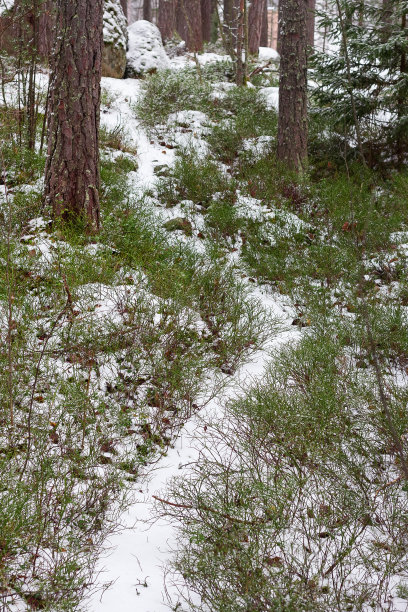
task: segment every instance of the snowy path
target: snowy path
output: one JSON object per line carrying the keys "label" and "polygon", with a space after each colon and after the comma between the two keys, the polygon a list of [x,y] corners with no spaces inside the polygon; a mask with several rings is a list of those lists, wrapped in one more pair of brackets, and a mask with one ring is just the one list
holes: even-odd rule
{"label": "snowy path", "polygon": [[[161,612],[170,608],[164,603],[166,589],[173,599],[177,601],[176,587],[164,583],[163,567],[170,556],[170,550],[175,542],[175,535],[171,525],[161,521],[148,526],[152,510],[153,495],[164,489],[167,481],[173,476],[182,474],[182,469],[197,457],[199,446],[205,435],[203,420],[208,416],[222,418],[224,404],[249,382],[262,376],[270,350],[280,344],[296,340],[300,333],[298,328],[289,327],[294,314],[283,302],[283,298],[268,295],[255,288],[252,293],[272,315],[283,322],[283,327],[291,329],[275,337],[232,377],[228,387],[221,396],[210,402],[202,413],[191,419],[176,442],[175,446],[156,466],[149,483],[137,483],[135,502],[128,514],[123,517],[124,530],[110,539],[111,554],[101,560],[98,568],[101,573],[99,579],[101,583],[113,581],[113,585],[105,593],[96,595],[91,601],[89,608],[92,612],[111,612],[116,609],[121,612]],[[140,82],[132,79],[119,80],[105,78],[101,85],[114,94],[115,100],[110,110],[102,114],[102,122],[108,129],[122,124],[137,150],[139,167],[134,180],[135,190],[149,187],[155,181],[154,166],[158,164],[173,165],[175,156],[174,151],[168,151],[164,154],[161,147],[149,139],[137,120],[131,108],[140,94]]]}
{"label": "snowy path", "polygon": [[[114,549],[110,556],[102,560],[99,568],[105,570],[100,578],[104,581],[115,581],[112,587],[101,596],[95,597],[90,608],[94,612],[108,612],[117,609],[123,612],[161,612],[170,608],[164,603],[166,589],[174,601],[177,601],[177,589],[168,582],[165,586],[163,567],[171,555],[170,551],[175,541],[172,526],[164,522],[157,522],[152,525],[145,524],[151,518],[153,495],[164,489],[167,480],[173,476],[182,476],[183,466],[186,466],[197,457],[200,441],[204,441],[205,433],[203,426],[205,415],[222,418],[223,412],[223,404],[251,381],[260,378],[268,361],[270,350],[284,343],[296,341],[300,333],[298,328],[292,328],[288,331],[282,332],[274,338],[245,365],[236,373],[230,385],[220,397],[210,402],[203,413],[190,421],[177,441],[175,446],[157,465],[153,478],[138,494],[136,502],[124,520],[127,529],[111,539],[109,543]],[[276,317],[283,321],[284,327],[288,327],[293,318],[293,313],[274,298],[257,290],[254,295],[261,299],[264,307]],[[147,587],[143,586],[146,580]]]}

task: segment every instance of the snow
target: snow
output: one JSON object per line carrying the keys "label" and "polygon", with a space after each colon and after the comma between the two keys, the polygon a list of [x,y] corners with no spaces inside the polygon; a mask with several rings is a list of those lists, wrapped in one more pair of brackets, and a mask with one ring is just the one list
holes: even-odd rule
{"label": "snow", "polygon": [[153,495],[160,495],[168,481],[173,477],[188,473],[188,465],[198,457],[205,444],[206,432],[206,422],[222,419],[224,415],[223,407],[228,400],[239,395],[251,382],[262,377],[271,350],[284,343],[296,341],[302,333],[290,325],[294,314],[284,300],[271,295],[259,288],[254,288],[253,294],[273,316],[284,321],[286,330],[273,339],[244,366],[236,373],[223,394],[208,402],[201,414],[194,416],[187,425],[175,445],[157,465],[153,477],[138,490],[135,503],[124,520],[126,530],[112,538],[109,543],[114,550],[101,564],[102,573],[100,579],[104,581],[115,581],[111,588],[93,600],[91,612],[111,612],[116,606],[123,612],[163,612],[169,609],[166,600],[171,599],[173,605],[178,601],[177,587],[165,578],[165,567],[176,544],[173,527],[164,521],[151,522],[154,500]]}
{"label": "snow", "polygon": [[259,50],[259,60],[264,61],[278,61],[280,57],[279,53],[275,50],[269,47],[260,47]]}
{"label": "snow", "polygon": [[103,20],[103,39],[106,44],[114,44],[115,46],[119,46],[126,50],[127,44],[127,21],[121,5],[120,0],[105,0]]}
{"label": "snow", "polygon": [[264,87],[259,90],[265,97],[268,108],[278,110],[279,104],[279,87]]}
{"label": "snow", "polygon": [[[295,313],[282,296],[273,295],[248,283],[252,294],[272,316],[284,322],[285,331],[276,336],[232,377],[226,377],[224,382],[229,384],[216,398],[203,398],[199,405],[206,404],[200,414],[194,416],[185,427],[175,444],[157,464],[149,480],[137,483],[135,501],[127,515],[123,517],[124,530],[111,538],[108,545],[112,552],[99,563],[100,583],[113,582],[112,586],[101,595],[96,595],[91,602],[90,612],[110,612],[117,607],[122,612],[161,612],[169,609],[166,600],[169,596],[175,604],[177,600],[177,589],[166,581],[164,568],[170,557],[170,550],[175,547],[175,533],[172,526],[162,520],[150,525],[154,501],[153,496],[164,489],[167,481],[173,476],[187,473],[187,465],[196,459],[205,441],[205,420],[224,417],[223,407],[227,400],[238,395],[250,382],[262,376],[271,350],[288,341],[295,342],[302,332],[291,324]],[[154,185],[157,179],[153,169],[158,165],[174,165],[175,155],[174,150],[166,150],[146,134],[131,108],[140,93],[140,82],[133,79],[120,80],[104,78],[101,85],[113,94],[115,102],[111,109],[102,113],[102,121],[108,128],[120,124],[125,126],[132,144],[136,147],[139,165],[131,189],[135,192]],[[209,119],[203,112],[187,110],[170,115],[166,125],[161,127],[166,133],[166,140],[170,138],[182,147],[193,145],[205,154],[206,144],[203,138],[208,130]],[[275,215],[258,200],[239,194],[237,206],[246,215],[252,218],[271,218]],[[194,216],[191,202],[185,201],[172,208],[157,212],[158,222],[179,216],[187,216],[197,231],[198,216]],[[199,251],[203,248],[202,242],[193,236],[185,239]],[[206,54],[204,62],[219,61],[219,57],[214,54]],[[284,220],[290,225],[302,222],[294,215]],[[218,84],[217,90],[221,93],[229,88],[229,84]],[[179,127],[188,125],[188,134]],[[269,144],[260,140],[259,147]],[[208,388],[212,387],[214,381],[208,381]]]}
{"label": "snow", "polygon": [[140,76],[145,73],[153,72],[157,70],[168,68],[170,65],[170,61],[166,54],[163,46],[159,29],[153,24],[144,20],[140,20],[135,22],[128,27],[129,43],[129,47],[127,55],[128,69],[129,76]]}
{"label": "snow", "polygon": [[14,4],[14,0],[0,0],[0,15],[1,15],[6,11],[12,8]]}

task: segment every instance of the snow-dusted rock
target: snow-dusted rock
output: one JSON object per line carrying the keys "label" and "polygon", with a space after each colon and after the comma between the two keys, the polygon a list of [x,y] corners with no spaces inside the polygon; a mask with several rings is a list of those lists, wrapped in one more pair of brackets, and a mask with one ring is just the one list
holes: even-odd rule
{"label": "snow-dusted rock", "polygon": [[281,58],[280,57],[279,53],[275,50],[269,47],[260,47],[259,50],[259,59],[263,61],[268,61],[270,60],[277,61]]}
{"label": "snow-dusted rock", "polygon": [[131,78],[136,78],[155,71],[169,67],[170,63],[163,46],[160,31],[154,24],[144,20],[140,20],[135,22],[128,27],[129,45],[127,56],[127,76]]}
{"label": "snow-dusted rock", "polygon": [[128,36],[127,33],[127,21],[122,8],[120,0],[105,0],[104,6],[103,29],[104,46],[103,50],[102,67],[102,75],[115,78],[123,78],[126,70],[126,56]]}

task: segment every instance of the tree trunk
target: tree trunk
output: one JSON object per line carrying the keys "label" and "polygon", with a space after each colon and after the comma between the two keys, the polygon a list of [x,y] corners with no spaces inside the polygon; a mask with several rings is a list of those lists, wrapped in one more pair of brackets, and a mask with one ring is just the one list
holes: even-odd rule
{"label": "tree trunk", "polygon": [[264,12],[265,3],[264,0],[251,0],[251,4],[249,9],[248,22],[249,51],[250,54],[257,55],[259,50]]}
{"label": "tree trunk", "polygon": [[223,7],[223,25],[224,35],[228,54],[234,55],[236,49],[237,43],[238,16],[239,12],[239,0],[224,0]]}
{"label": "tree trunk", "polygon": [[151,22],[152,20],[152,11],[151,0],[143,0],[143,19],[148,21]]}
{"label": "tree trunk", "polygon": [[300,172],[305,168],[307,160],[307,48],[306,31],[308,0],[280,0],[281,55],[280,68],[279,98],[278,141],[277,153],[278,159],[292,169]]}
{"label": "tree trunk", "polygon": [[314,48],[315,28],[315,20],[316,0],[308,0],[307,23],[307,44],[309,48]]}
{"label": "tree trunk", "polygon": [[203,46],[201,11],[201,0],[178,0],[176,20],[177,30],[182,39],[186,41],[186,46],[189,51],[197,52],[202,50]]}
{"label": "tree trunk", "polygon": [[277,51],[280,55],[281,51],[281,30],[282,26],[281,21],[281,0],[278,0],[278,20],[277,39]]}
{"label": "tree trunk", "polygon": [[176,28],[176,4],[175,0],[160,0],[159,4],[158,21],[158,27],[161,33],[163,41],[170,39],[174,35]]}
{"label": "tree trunk", "polygon": [[45,172],[45,202],[52,206],[54,218],[75,219],[83,219],[87,226],[88,231],[98,231],[100,224],[99,189],[100,184],[99,149],[100,89],[103,34],[103,0],[57,0],[57,35],[52,67],[48,116],[48,153]]}
{"label": "tree trunk", "polygon": [[269,34],[268,11],[268,0],[264,0],[264,4],[262,20],[262,25],[260,42],[260,46],[264,47],[268,47],[269,45]]}
{"label": "tree trunk", "polygon": [[201,0],[201,9],[202,31],[202,37],[205,42],[209,42],[211,39],[212,15],[213,14],[212,7],[213,9],[213,4],[212,0]]}
{"label": "tree trunk", "polygon": [[124,14],[127,19],[128,17],[128,0],[121,0],[121,3]]}

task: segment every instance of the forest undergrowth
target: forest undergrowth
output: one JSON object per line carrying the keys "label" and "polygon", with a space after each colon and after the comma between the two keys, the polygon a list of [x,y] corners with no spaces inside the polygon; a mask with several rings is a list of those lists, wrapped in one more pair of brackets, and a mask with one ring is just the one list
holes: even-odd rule
{"label": "forest undergrowth", "polygon": [[[42,204],[44,153],[25,150],[19,116],[12,104],[0,106],[1,168],[0,315],[1,319],[0,558],[0,602],[4,609],[81,610],[93,588],[95,565],[109,534],[120,528],[121,515],[132,500],[132,491],[172,443],[186,421],[229,382],[238,368],[280,328],[251,292],[251,286],[288,300],[296,314],[292,323],[303,331],[300,341],[275,351],[264,379],[225,407],[224,420],[210,424],[211,438],[187,480],[173,479],[156,510],[175,521],[180,539],[171,569],[184,601],[174,607],[219,612],[394,610],[408,600],[407,552],[408,540],[407,466],[408,286],[408,175],[380,161],[370,169],[360,164],[354,148],[318,112],[310,114],[311,154],[308,172],[297,177],[275,161],[277,117],[266,98],[277,82],[273,71],[254,75],[252,86],[241,89],[229,82],[229,64],[221,62],[208,66],[156,73],[145,79],[139,102],[128,107],[154,144],[175,153],[175,164],[155,164],[155,183],[142,190],[138,184],[138,151],[126,126],[102,129],[102,230],[98,236],[87,235],[79,223],[57,225]],[[107,86],[102,95],[102,111],[115,114],[117,102]]]}

